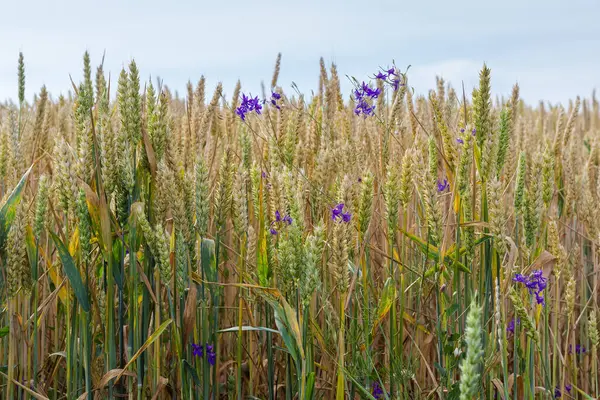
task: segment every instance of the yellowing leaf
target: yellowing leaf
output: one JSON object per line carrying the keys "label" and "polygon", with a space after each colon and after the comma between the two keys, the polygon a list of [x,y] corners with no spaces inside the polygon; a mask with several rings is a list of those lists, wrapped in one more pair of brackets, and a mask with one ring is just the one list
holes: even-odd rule
{"label": "yellowing leaf", "polygon": [[388,277],[384,285],[379,302],[377,313],[377,318],[373,326],[372,330],[372,334],[374,334],[378,326],[385,317],[389,311],[394,300],[396,295],[396,291],[394,283],[391,278]]}

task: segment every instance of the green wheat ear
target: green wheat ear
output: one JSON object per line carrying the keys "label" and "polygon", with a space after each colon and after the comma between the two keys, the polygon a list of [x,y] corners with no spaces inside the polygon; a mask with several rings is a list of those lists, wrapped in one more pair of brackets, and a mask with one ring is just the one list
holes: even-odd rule
{"label": "green wheat ear", "polygon": [[593,309],[590,313],[588,321],[588,335],[592,346],[597,347],[600,342],[600,335],[598,329],[598,323],[596,313],[595,309],[594,311]]}
{"label": "green wheat ear", "polygon": [[18,61],[18,94],[19,106],[22,107],[25,101],[25,70],[24,57],[22,52],[20,51]]}
{"label": "green wheat ear", "polygon": [[516,315],[520,318],[522,324],[526,331],[526,335],[536,342],[539,342],[540,336],[536,326],[535,322],[528,311],[524,303],[522,298],[519,294],[514,287],[510,287],[508,295],[512,303],[515,310]]}
{"label": "green wheat ear", "polygon": [[467,348],[465,358],[461,364],[460,368],[461,372],[460,383],[460,400],[470,400],[475,396],[479,388],[481,377],[481,370],[483,358],[482,329],[482,309],[477,302],[477,295],[475,295],[472,301],[467,315],[465,335],[465,340]]}
{"label": "green wheat ear", "polygon": [[483,148],[485,139],[492,135],[491,94],[491,71],[484,63],[484,65],[480,73],[480,78],[479,87],[477,91],[477,95],[474,99],[473,103],[474,107],[474,120],[476,131],[476,135],[477,143],[480,148]]}
{"label": "green wheat ear", "polygon": [[523,211],[523,204],[525,189],[526,165],[526,159],[525,152],[521,152],[519,158],[516,181],[515,186],[515,190],[514,203],[515,211],[519,213]]}
{"label": "green wheat ear", "polygon": [[510,146],[510,142],[512,134],[512,127],[511,112],[508,107],[504,107],[500,113],[499,128],[499,139],[496,166],[497,174],[499,177],[502,173],[506,160],[507,151],[509,150]]}

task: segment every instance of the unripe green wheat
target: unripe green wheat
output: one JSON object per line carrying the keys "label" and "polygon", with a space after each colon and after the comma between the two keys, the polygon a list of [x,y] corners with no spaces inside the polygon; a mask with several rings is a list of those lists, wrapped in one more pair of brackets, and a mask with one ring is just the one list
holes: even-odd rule
{"label": "unripe green wheat", "polygon": [[466,352],[466,356],[460,366],[461,373],[460,382],[460,400],[469,400],[474,398],[479,389],[481,377],[481,370],[483,358],[482,329],[482,308],[477,304],[476,295],[471,303],[467,317],[465,335],[465,340],[467,348]]}

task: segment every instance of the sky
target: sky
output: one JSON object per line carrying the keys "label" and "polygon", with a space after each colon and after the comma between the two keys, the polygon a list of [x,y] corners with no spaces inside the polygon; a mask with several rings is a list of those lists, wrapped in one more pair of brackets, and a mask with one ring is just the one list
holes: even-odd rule
{"label": "sky", "polygon": [[437,74],[457,88],[463,84],[469,93],[478,80],[478,73],[485,61],[492,71],[492,90],[495,95],[508,96],[514,83],[519,82],[522,98],[532,105],[539,101],[564,102],[578,95],[589,96],[593,88],[600,88],[600,0],[543,0],[365,1],[294,0],[215,1],[191,0],[100,1],[23,0],[4,3],[0,23],[0,101],[17,96],[17,61],[19,50],[24,53],[26,69],[26,95],[29,100],[45,84],[54,97],[71,89],[70,76],[77,82],[82,77],[82,55],[87,49],[95,66],[105,53],[105,66],[115,81],[122,67],[135,58],[144,80],[159,77],[172,89],[184,94],[187,81],[197,82],[201,75],[206,76],[209,92],[220,80],[229,96],[237,80],[241,79],[243,92],[260,94],[260,82],[270,83],[277,52],[283,53],[279,85],[288,92],[294,82],[303,93],[310,94],[318,84],[320,56],[329,64],[335,63],[341,76],[343,93],[350,95],[351,85],[347,75],[365,81],[379,69],[394,63],[403,70],[410,65],[408,80],[417,93],[425,94],[434,87]]}

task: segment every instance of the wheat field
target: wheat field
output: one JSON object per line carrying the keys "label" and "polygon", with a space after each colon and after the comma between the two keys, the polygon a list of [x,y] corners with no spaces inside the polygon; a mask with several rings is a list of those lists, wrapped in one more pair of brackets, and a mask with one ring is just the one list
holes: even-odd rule
{"label": "wheat field", "polygon": [[66,88],[68,95],[55,98],[42,86],[31,103],[25,100],[26,64],[22,53],[18,59],[18,92],[16,100],[0,104],[0,398],[7,399],[512,399],[599,399],[598,344],[600,197],[600,109],[595,95],[573,99],[569,104],[526,104],[519,96],[519,86],[500,97],[492,97],[493,74],[485,64],[479,72],[479,86],[470,94],[438,77],[436,88],[421,95],[411,89],[410,70],[373,65],[369,81],[352,80],[352,93],[341,93],[341,80],[348,79],[333,65],[315,65],[316,92],[308,96],[278,85],[281,55],[276,60],[272,79],[259,94],[246,93],[240,81],[231,96],[225,96],[222,85],[207,87],[204,77],[189,83],[184,97],[173,94],[164,82],[142,78],[134,60],[115,79],[83,54],[83,81]]}

